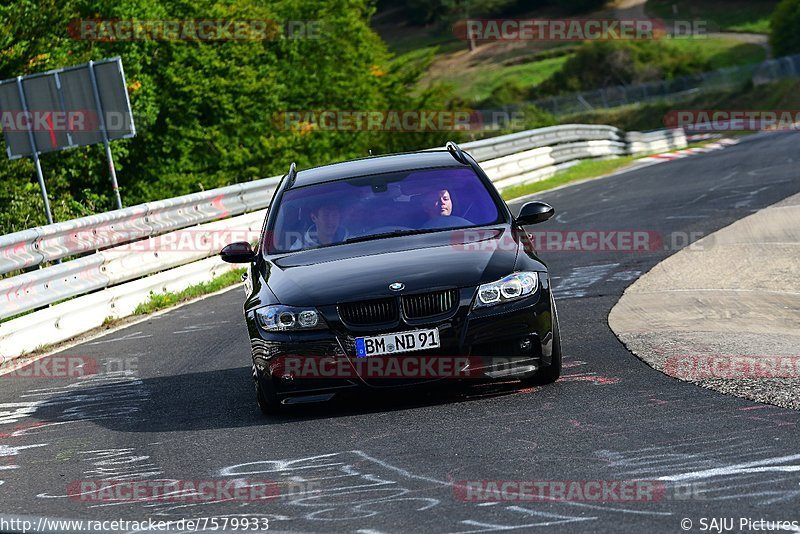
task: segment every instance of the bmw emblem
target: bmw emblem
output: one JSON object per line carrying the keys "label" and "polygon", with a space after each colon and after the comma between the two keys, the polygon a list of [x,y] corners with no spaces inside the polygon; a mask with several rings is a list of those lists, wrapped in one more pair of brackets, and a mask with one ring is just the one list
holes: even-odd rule
{"label": "bmw emblem", "polygon": [[398,282],[394,282],[389,285],[390,290],[395,291],[402,291],[405,287],[406,286],[402,283]]}

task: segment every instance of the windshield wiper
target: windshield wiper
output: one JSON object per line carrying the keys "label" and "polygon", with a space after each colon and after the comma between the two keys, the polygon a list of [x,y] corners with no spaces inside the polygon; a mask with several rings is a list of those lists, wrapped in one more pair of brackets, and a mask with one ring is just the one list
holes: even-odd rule
{"label": "windshield wiper", "polygon": [[341,242],[343,244],[361,242],[376,239],[421,233],[429,232],[429,229],[418,230],[410,229],[408,230],[396,230],[374,234],[370,234],[348,238]]}

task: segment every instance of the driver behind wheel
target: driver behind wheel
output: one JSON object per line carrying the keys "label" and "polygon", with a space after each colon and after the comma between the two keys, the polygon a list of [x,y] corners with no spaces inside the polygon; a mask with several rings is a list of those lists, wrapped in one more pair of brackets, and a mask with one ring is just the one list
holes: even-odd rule
{"label": "driver behind wheel", "polygon": [[442,216],[451,216],[453,207],[452,200],[449,191],[446,189],[437,189],[428,192],[423,195],[423,209],[427,215],[431,218]]}
{"label": "driver behind wheel", "polygon": [[458,216],[453,216],[453,198],[448,189],[440,186],[426,192],[421,195],[421,207],[428,219],[421,225],[421,229],[443,228],[465,226],[471,224],[470,221]]}

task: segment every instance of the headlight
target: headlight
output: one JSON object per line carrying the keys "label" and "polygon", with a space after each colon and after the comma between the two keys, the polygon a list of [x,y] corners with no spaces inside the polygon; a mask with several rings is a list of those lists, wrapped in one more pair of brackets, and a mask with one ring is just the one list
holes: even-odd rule
{"label": "headlight", "polygon": [[535,272],[516,272],[495,282],[481,285],[478,289],[478,295],[474,305],[475,308],[485,307],[494,305],[519,299],[535,292],[538,288],[538,274]]}
{"label": "headlight", "polygon": [[280,305],[275,305],[262,308],[256,310],[256,316],[260,325],[265,329],[269,331],[308,330],[324,328],[324,321],[315,309],[299,308]]}

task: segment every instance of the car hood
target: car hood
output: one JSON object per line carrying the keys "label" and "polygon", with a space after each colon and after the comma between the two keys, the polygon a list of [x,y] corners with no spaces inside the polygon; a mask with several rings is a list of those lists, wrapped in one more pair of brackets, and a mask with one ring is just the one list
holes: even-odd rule
{"label": "car hood", "polygon": [[279,302],[287,305],[308,306],[332,305],[341,302],[398,295],[389,289],[389,284],[399,282],[405,285],[403,293],[415,292],[450,287],[467,287],[493,281],[513,272],[519,249],[519,235],[506,225],[502,227],[446,231],[380,239],[364,242],[309,250],[274,258],[266,264],[264,278]]}

